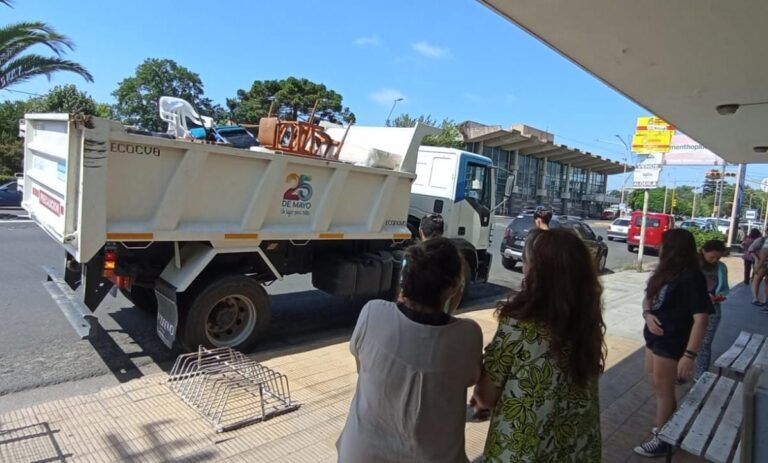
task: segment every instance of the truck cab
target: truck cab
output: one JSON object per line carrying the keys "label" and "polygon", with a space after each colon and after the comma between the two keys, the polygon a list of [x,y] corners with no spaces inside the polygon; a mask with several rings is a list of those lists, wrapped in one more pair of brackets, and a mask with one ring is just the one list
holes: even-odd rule
{"label": "truck cab", "polygon": [[427,146],[420,146],[418,154],[416,172],[417,177],[412,186],[408,222],[408,226],[414,236],[418,237],[418,223],[425,214],[438,213],[443,216],[445,224],[445,237],[454,241],[466,259],[472,273],[470,277],[471,281],[487,281],[491,263],[491,255],[488,251],[490,244],[494,191],[492,161],[486,157],[457,149]]}

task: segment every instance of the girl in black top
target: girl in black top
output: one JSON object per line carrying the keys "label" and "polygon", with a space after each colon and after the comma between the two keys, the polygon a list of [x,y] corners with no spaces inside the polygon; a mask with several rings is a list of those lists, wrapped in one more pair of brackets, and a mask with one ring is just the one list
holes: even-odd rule
{"label": "girl in black top", "polygon": [[[646,372],[653,381],[656,400],[656,430],[661,429],[676,409],[675,385],[676,379],[690,379],[693,371],[695,360],[704,336],[708,320],[708,314],[714,311],[708,292],[706,280],[699,268],[698,256],[693,235],[685,229],[672,229],[663,234],[658,266],[648,281],[643,307],[643,314],[646,324],[644,331],[646,343]],[[669,449],[667,444],[660,441],[654,431],[654,437],[633,450],[640,455],[652,457],[664,455]]]}

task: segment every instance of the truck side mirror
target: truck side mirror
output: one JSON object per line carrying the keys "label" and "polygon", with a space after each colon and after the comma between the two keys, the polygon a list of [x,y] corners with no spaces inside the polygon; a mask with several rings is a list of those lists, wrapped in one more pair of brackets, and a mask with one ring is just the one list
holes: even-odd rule
{"label": "truck side mirror", "polygon": [[509,175],[506,180],[504,197],[507,198],[511,197],[514,188],[515,180],[515,176],[513,175]]}

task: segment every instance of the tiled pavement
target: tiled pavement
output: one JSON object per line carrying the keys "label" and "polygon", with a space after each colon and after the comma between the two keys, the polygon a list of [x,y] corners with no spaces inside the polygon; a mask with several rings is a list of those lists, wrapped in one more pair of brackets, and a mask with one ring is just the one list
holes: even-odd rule
{"label": "tiled pavement", "polygon": [[[255,359],[289,377],[293,399],[303,404],[299,410],[235,431],[215,434],[203,419],[172,394],[165,383],[166,374],[149,376],[94,394],[45,403],[0,416],[0,462],[57,461],[109,462],[116,461],[156,462],[172,461],[283,462],[314,462],[335,461],[334,443],[344,423],[356,381],[355,364],[349,352],[346,337],[329,342],[254,355]],[[601,395],[604,462],[644,461],[632,455],[631,448],[647,435],[653,420],[654,403],[650,384],[643,378],[641,328],[639,301],[647,274],[624,272],[604,277],[608,349],[608,368],[601,381]],[[768,329],[768,316],[755,314],[745,297],[746,289],[738,287],[727,304],[722,327],[715,342],[716,354],[735,338],[739,327],[746,323]],[[487,430],[487,423],[469,423],[465,429],[469,458],[476,458],[481,454]],[[488,341],[496,328],[491,308],[466,312],[462,316],[478,321]],[[674,457],[676,462],[700,461],[680,453]]]}

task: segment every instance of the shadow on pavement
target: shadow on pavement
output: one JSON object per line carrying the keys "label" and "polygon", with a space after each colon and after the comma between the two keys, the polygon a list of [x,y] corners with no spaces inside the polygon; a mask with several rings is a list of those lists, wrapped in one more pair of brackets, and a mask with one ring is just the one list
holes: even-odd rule
{"label": "shadow on pavement", "polygon": [[[341,342],[346,342],[350,338],[360,312],[366,301],[352,301],[331,296],[318,290],[305,291],[271,296],[272,308],[272,322],[264,337],[249,354],[254,354],[262,360],[267,358],[306,351]],[[170,351],[155,334],[155,315],[133,307],[125,307],[109,314],[120,328],[113,329],[98,328],[91,344],[115,377],[122,382],[142,377],[140,366],[154,363],[166,372],[170,371],[177,356],[182,352],[177,348]],[[508,287],[491,283],[473,285],[467,298],[459,309],[459,313],[495,307],[497,301],[507,298],[510,291]]]}
{"label": "shadow on pavement", "polygon": [[52,429],[48,422],[42,422],[36,424],[4,429],[0,430],[0,461],[17,462],[25,461],[46,462],[65,462],[74,455],[63,453],[60,445],[56,439],[56,435],[61,431]]}

